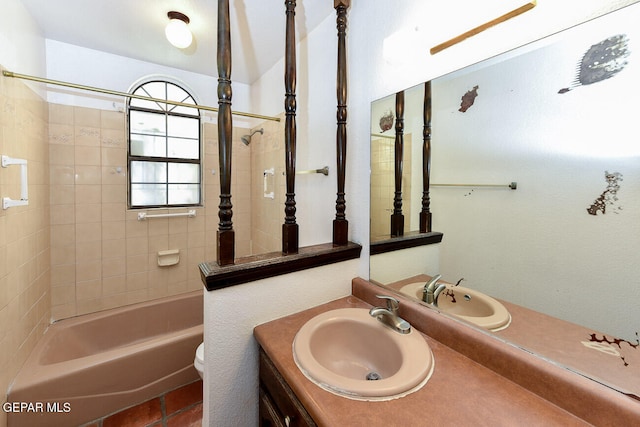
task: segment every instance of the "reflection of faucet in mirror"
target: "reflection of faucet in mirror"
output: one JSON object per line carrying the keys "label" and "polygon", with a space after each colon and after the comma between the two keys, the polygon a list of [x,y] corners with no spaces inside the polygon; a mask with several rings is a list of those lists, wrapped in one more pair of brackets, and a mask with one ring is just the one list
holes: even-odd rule
{"label": "reflection of faucet in mirror", "polygon": [[369,314],[373,317],[377,318],[379,321],[393,329],[395,331],[402,334],[408,334],[411,330],[410,324],[399,316],[399,301],[391,296],[377,295],[378,298],[386,300],[387,307],[374,307],[370,309]]}
{"label": "reflection of faucet in mirror", "polygon": [[446,289],[446,285],[442,284],[438,285],[438,281],[442,275],[438,274],[433,277],[424,285],[423,292],[423,301],[436,307],[437,305],[438,298],[441,292]]}

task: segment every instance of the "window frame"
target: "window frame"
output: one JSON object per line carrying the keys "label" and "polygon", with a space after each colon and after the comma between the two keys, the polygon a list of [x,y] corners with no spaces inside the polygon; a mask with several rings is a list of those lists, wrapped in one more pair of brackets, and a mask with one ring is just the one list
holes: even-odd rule
{"label": "window frame", "polygon": [[[128,97],[126,102],[127,136],[127,209],[165,209],[191,207],[200,207],[204,205],[203,176],[203,163],[202,120],[201,111],[195,98],[185,87],[178,83],[164,79],[155,78],[138,83],[129,92],[134,95],[142,89],[148,97],[177,102],[193,103],[193,107],[179,106],[158,102],[141,100],[144,102],[154,102],[159,108],[150,108],[146,106],[131,105],[137,98]],[[194,159],[178,157],[170,157],[169,148],[171,139],[185,139],[196,140],[194,138],[169,135],[169,117],[178,117],[192,119],[197,121],[197,131],[198,157]],[[132,111],[155,114],[163,117],[165,127],[163,134],[146,134],[139,132],[132,132],[132,124],[131,115]],[[164,186],[166,204],[133,204],[132,195],[135,184],[155,184]],[[163,182],[132,182],[132,162],[156,163],[165,165],[165,178]],[[132,135],[143,135],[164,138],[165,156],[132,154]],[[197,182],[170,182],[169,177],[171,164],[193,164],[198,166]],[[170,203],[170,186],[175,185],[193,185],[197,185],[197,203]],[[164,98],[150,95],[149,91],[144,89],[145,85],[159,83],[164,84]],[[186,95],[183,99],[170,99],[168,86],[173,86]],[[173,110],[191,107],[196,110],[197,114],[189,114]]]}

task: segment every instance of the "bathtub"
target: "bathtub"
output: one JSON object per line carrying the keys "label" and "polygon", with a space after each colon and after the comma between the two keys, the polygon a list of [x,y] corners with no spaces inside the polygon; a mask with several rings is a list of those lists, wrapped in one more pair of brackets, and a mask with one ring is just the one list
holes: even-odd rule
{"label": "bathtub", "polygon": [[8,422],[10,427],[34,426],[76,426],[144,401],[200,378],[193,365],[196,347],[203,341],[203,311],[202,290],[189,293],[67,319],[52,324],[41,338],[16,377],[8,393],[7,402],[15,402],[8,407]]}

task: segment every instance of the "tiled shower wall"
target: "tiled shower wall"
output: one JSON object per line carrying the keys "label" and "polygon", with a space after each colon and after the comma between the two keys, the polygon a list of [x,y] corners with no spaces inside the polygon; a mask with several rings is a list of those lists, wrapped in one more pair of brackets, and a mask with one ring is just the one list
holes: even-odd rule
{"label": "tiled shower wall", "polygon": [[[395,139],[385,138],[372,138],[371,143],[371,192],[370,196],[371,204],[371,215],[370,232],[372,237],[389,236],[390,230],[390,218],[394,208],[393,206],[395,189],[395,165],[394,161]],[[409,233],[411,224],[411,177],[412,153],[411,134],[405,134],[403,140],[403,166],[402,189],[404,224],[404,231]]]}
{"label": "tiled shower wall", "polygon": [[[204,164],[204,207],[198,208],[196,218],[168,218],[137,221],[137,211],[127,211],[125,114],[117,112],[46,103],[24,83],[16,79],[0,79],[0,154],[28,160],[29,206],[0,209],[0,349],[0,388],[5,391],[50,321],[202,288],[197,263],[216,259],[215,237],[218,224],[219,182],[218,165],[217,126],[208,120],[203,124]],[[248,129],[234,128],[232,188],[237,257],[252,255],[251,208],[251,151],[261,147],[257,142],[248,147],[241,143],[240,136],[250,133]],[[20,198],[20,167],[0,168],[0,197]],[[157,267],[157,252],[166,249],[180,249],[180,264],[169,267]],[[266,123],[265,137],[274,148],[283,138],[282,125]],[[0,411],[0,427],[7,425],[4,412]],[[275,232],[279,239],[280,219]],[[161,210],[149,213],[170,212]]]}
{"label": "tiled shower wall", "polygon": [[[284,114],[280,114],[280,122],[268,121],[252,129],[264,128],[264,134],[255,133],[251,141],[251,232],[252,250],[254,254],[281,251],[282,247],[282,225],[284,221],[284,208],[286,185],[284,174],[284,161],[285,157],[284,144]],[[264,171],[272,168],[274,169],[274,175],[266,177],[267,193],[274,192],[274,199],[265,197],[265,180]]]}
{"label": "tiled shower wall", "polygon": [[[125,113],[53,104],[49,106],[49,124],[51,227],[51,284],[52,318],[59,319],[202,288],[198,266],[200,262],[216,259],[215,239],[218,221],[219,185],[217,139],[217,125],[205,122],[203,127],[204,155],[204,207],[196,209],[196,217],[161,218],[137,221],[138,210],[127,210],[126,120]],[[249,150],[239,140],[247,129],[234,129],[232,189],[236,235],[236,256],[248,255],[250,250],[249,177],[250,159]],[[157,252],[169,249],[180,249],[180,261],[176,266],[162,267],[157,266]],[[170,212],[166,210],[149,210],[149,214]]]}
{"label": "tiled shower wall", "polygon": [[[0,209],[0,350],[0,396],[3,402],[6,398],[5,391],[49,323],[50,313],[49,283],[50,278],[49,223],[49,172],[47,134],[47,104],[25,84],[15,79],[1,78],[0,83],[0,154],[28,160],[29,206],[13,207],[6,210]],[[20,198],[20,166],[0,167],[0,197]],[[0,410],[0,426],[6,426],[6,414]]]}

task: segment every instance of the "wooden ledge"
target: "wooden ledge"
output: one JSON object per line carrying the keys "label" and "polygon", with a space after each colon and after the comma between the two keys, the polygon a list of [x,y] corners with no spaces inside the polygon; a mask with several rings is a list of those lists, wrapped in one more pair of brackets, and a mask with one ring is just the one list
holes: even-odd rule
{"label": "wooden ledge", "polygon": [[411,232],[402,236],[394,237],[387,237],[382,240],[372,240],[370,244],[370,255],[373,255],[397,250],[433,244],[440,243],[443,237],[443,233],[439,232],[429,232],[427,233]]}
{"label": "wooden ledge", "polygon": [[362,247],[358,244],[349,241],[346,245],[335,246],[331,243],[322,244],[299,248],[298,254],[284,255],[280,252],[275,252],[236,259],[234,265],[220,266],[215,262],[206,262],[199,265],[202,280],[207,290],[210,291],[267,278],[316,267],[349,260],[359,258]]}

